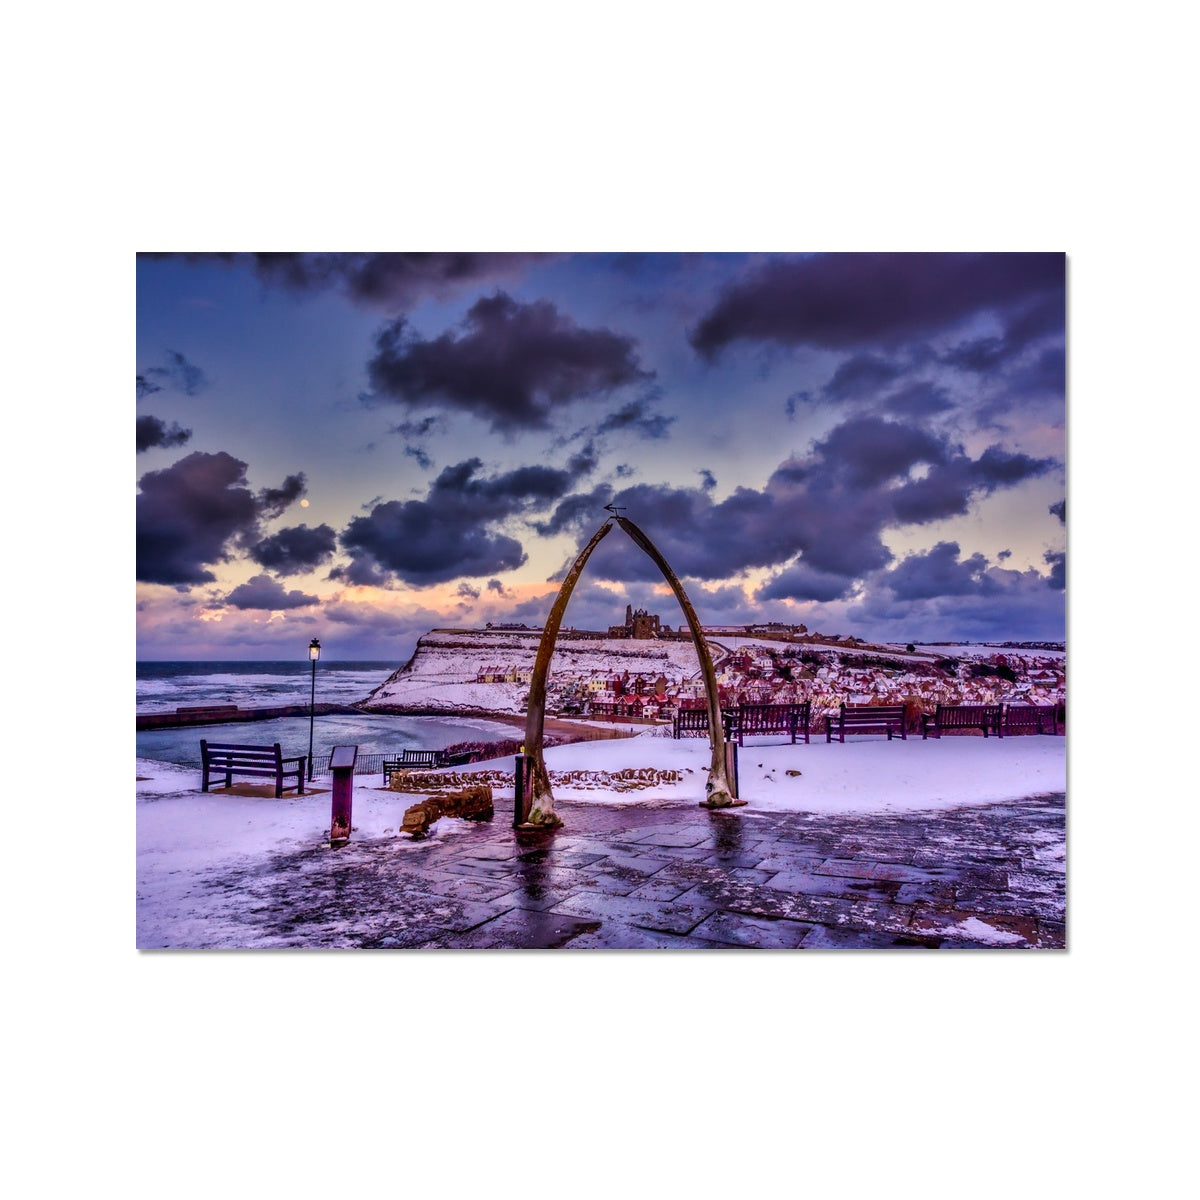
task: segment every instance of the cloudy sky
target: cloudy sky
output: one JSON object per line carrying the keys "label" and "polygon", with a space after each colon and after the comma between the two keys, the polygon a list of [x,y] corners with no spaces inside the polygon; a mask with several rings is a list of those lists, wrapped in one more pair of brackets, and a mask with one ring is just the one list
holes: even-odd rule
{"label": "cloudy sky", "polygon": [[[137,262],[137,503],[139,658],[302,658],[315,635],[330,658],[403,660],[430,626],[543,620],[562,571],[616,502],[656,541],[683,580],[703,623],[779,620],[886,641],[1065,637],[1065,257],[1059,254],[420,254],[140,255]],[[568,611],[567,624],[598,629],[621,619],[627,602],[683,622],[649,559],[616,533],[599,547]]]}

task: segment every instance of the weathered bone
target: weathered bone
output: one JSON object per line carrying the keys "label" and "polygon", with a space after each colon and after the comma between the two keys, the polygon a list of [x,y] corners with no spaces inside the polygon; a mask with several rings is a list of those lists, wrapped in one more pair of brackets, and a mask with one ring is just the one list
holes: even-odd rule
{"label": "weathered bone", "polygon": [[[554,799],[543,755],[544,717],[546,686],[550,662],[567,603],[591,553],[612,527],[612,521],[606,521],[596,532],[578,556],[565,578],[545,625],[539,645],[530,687],[527,714],[525,753],[529,760],[528,787],[530,797],[527,824],[538,828],[555,828],[563,823],[554,808]],[[709,735],[712,753],[704,805],[713,808],[728,807],[737,803],[726,770],[723,726],[716,678],[711,658],[696,614],[680,582],[661,554],[643,531],[631,521],[614,511],[613,519],[656,564],[671,587],[686,617],[699,658],[706,689],[709,718]]]}

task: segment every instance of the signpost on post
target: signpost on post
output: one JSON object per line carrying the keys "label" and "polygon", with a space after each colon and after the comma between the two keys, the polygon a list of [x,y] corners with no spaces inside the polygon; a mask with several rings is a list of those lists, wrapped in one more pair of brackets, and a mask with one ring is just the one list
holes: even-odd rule
{"label": "signpost on post", "polygon": [[333,780],[330,840],[331,848],[340,848],[349,842],[351,829],[353,777],[358,745],[333,746],[330,762],[330,768]]}

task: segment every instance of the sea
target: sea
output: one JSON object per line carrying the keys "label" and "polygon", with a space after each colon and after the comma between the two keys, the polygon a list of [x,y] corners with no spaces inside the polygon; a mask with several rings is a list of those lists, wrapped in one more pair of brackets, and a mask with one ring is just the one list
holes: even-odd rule
{"label": "sea", "polygon": [[[211,661],[179,661],[171,662],[137,662],[137,713],[172,712],[179,706],[236,704],[243,709],[309,703],[314,685],[310,661],[246,662]],[[314,760],[328,754],[335,745],[358,745],[360,755],[415,749],[438,749],[465,741],[492,742],[515,737],[514,725],[482,718],[427,717],[357,714],[315,715],[312,732]],[[254,744],[280,742],[285,754],[308,753],[309,721],[308,714],[271,720],[137,731],[137,757],[189,766],[200,766],[199,739]],[[316,667],[315,702],[349,704],[362,700],[397,669],[396,662],[319,661]]]}

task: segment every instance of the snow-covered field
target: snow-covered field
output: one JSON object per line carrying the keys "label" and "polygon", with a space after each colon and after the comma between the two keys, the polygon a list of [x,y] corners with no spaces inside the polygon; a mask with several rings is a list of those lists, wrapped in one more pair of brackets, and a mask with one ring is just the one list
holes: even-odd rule
{"label": "snow-covered field", "polygon": [[[1029,736],[1013,738],[948,737],[941,740],[862,738],[842,744],[815,740],[808,746],[769,739],[743,747],[739,756],[740,795],[752,808],[832,813],[931,811],[1066,791],[1066,737]],[[325,841],[330,824],[329,790],[281,799],[201,793],[199,770],[141,759],[137,760],[137,866],[139,913],[162,902],[175,906],[207,871]],[[653,730],[632,738],[574,743],[545,751],[553,782],[556,773],[610,771],[647,767],[680,772],[680,781],[629,792],[561,784],[554,789],[568,823],[570,801],[596,804],[697,803],[703,798],[710,747],[705,739],[672,740]],[[382,789],[381,775],[356,777],[353,801],[354,841],[389,838],[416,845],[398,832],[405,811],[419,796]],[[431,836],[451,839],[466,823],[442,817]],[[512,771],[510,758],[473,764],[471,770]],[[512,787],[493,789],[498,802],[512,797]]]}

